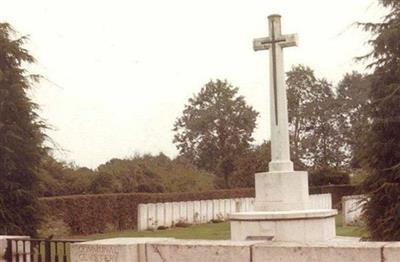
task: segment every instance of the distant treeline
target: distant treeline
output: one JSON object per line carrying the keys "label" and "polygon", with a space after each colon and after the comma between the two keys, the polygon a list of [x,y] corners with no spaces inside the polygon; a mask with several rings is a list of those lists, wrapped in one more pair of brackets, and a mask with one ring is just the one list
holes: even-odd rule
{"label": "distant treeline", "polygon": [[[218,188],[215,175],[200,168],[189,162],[183,157],[177,157],[172,159],[161,153],[155,156],[147,154],[143,155],[137,155],[133,157],[125,159],[113,159],[99,166],[94,170],[84,167],[80,167],[55,160],[54,158],[49,156],[44,159],[39,174],[38,192],[40,197],[83,194],[128,193],[140,192],[145,193],[186,192],[193,192],[213,190]],[[263,143],[262,145],[251,147],[238,164],[233,175],[234,187],[248,187],[254,185],[254,172],[265,171],[270,158],[269,147],[268,143]]]}

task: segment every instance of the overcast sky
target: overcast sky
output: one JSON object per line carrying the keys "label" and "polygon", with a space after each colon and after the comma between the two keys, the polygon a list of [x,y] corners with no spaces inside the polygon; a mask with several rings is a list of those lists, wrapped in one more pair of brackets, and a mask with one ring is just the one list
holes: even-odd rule
{"label": "overcast sky", "polygon": [[254,134],[257,144],[269,138],[268,115],[268,52],[253,52],[252,39],[267,36],[267,16],[274,13],[282,14],[282,30],[283,34],[298,33],[300,46],[285,49],[285,69],[289,70],[294,64],[305,64],[314,69],[318,77],[324,77],[336,84],[345,73],[354,70],[362,71],[364,66],[353,62],[353,57],[365,54],[369,49],[365,43],[370,36],[351,26],[355,21],[377,21],[385,14],[377,5],[378,0],[337,0],[333,1],[309,0],[203,0],[196,1],[180,0],[110,0],[106,1],[72,0],[65,1],[48,0],[2,1],[2,20],[10,23],[22,34],[30,34],[30,41],[26,46],[39,62],[31,72],[42,74],[45,78],[32,93],[32,99],[41,106],[40,114],[53,129],[47,132],[59,148],[55,153],[59,159],[94,168],[112,158],[123,158],[139,153],[164,153],[174,158],[177,152],[172,142],[173,134],[172,129],[175,119],[180,116],[187,100],[211,79],[226,79],[240,89],[240,94],[245,96],[247,102],[260,112],[257,129]]}

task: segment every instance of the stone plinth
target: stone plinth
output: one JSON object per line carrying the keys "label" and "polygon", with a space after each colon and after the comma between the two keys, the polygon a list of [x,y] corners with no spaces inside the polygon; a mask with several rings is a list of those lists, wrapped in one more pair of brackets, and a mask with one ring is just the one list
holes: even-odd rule
{"label": "stone plinth", "polygon": [[271,172],[257,173],[255,176],[255,189],[256,193],[255,206],[255,211],[277,211],[300,210],[304,210],[309,208],[309,199],[308,176],[307,172],[292,171],[290,172]]}
{"label": "stone plinth", "polygon": [[286,241],[303,242],[328,241],[336,238],[335,221],[336,210],[297,210],[295,211],[262,211],[238,213],[234,213],[230,215],[231,225],[231,239],[236,241],[256,239],[270,239],[274,241]]}
{"label": "stone plinth", "polygon": [[158,243],[169,240],[169,238],[114,238],[112,239],[108,239],[84,242],[71,245],[71,262],[117,262],[128,261],[133,262],[146,261],[145,255],[145,244],[156,242]]}

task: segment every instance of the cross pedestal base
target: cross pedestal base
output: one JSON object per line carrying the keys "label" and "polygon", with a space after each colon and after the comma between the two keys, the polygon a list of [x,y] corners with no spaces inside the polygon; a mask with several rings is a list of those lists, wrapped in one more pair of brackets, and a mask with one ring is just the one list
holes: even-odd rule
{"label": "cross pedestal base", "polygon": [[231,233],[231,239],[236,241],[265,239],[266,240],[289,242],[316,242],[333,240],[336,236],[335,221],[336,210],[299,210],[295,211],[273,211],[269,212],[265,211],[253,212],[234,213],[230,215]]}
{"label": "cross pedestal base", "polygon": [[271,172],[257,173],[255,176],[255,190],[256,194],[255,199],[255,211],[278,211],[301,210],[309,209],[309,197],[308,176],[307,172],[297,171],[289,171],[287,172]]}

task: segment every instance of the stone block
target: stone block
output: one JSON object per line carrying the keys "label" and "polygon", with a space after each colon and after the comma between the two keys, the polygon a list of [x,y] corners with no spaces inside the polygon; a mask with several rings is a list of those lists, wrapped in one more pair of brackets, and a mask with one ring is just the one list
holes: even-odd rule
{"label": "stone block", "polygon": [[173,225],[174,225],[179,222],[180,218],[180,206],[179,202],[172,202],[173,218]]}
{"label": "stone block", "polygon": [[326,243],[318,243],[308,244],[269,242],[271,243],[254,244],[252,252],[253,256],[251,261],[255,262],[278,261],[281,262],[322,262],[320,261],[327,262],[372,262],[381,261],[381,251],[384,244],[375,242],[337,242],[333,241]]}
{"label": "stone block", "polygon": [[160,226],[165,226],[165,208],[164,203],[157,203],[156,206],[156,221],[155,219],[156,228],[158,228]]}
{"label": "stone block", "polygon": [[363,195],[354,195],[352,196],[346,196],[342,197],[342,207],[343,225],[362,225],[361,217],[362,215],[362,208],[363,200],[365,200],[365,196]]}
{"label": "stone block", "polygon": [[218,200],[219,210],[219,217],[220,219],[224,219],[226,214],[225,207],[225,203],[224,199],[220,199]]}
{"label": "stone block", "polygon": [[214,214],[213,201],[211,200],[206,200],[207,204],[207,222],[211,221],[213,218]]}
{"label": "stone block", "polygon": [[300,210],[296,211],[285,211],[263,212],[252,212],[234,213],[230,215],[231,231],[231,240],[243,241],[249,238],[257,238],[262,237],[271,238],[275,241],[286,241],[305,242],[314,241],[314,242],[331,240],[335,238],[335,220],[336,210]]}
{"label": "stone block", "polygon": [[390,242],[392,243],[384,242],[386,243],[383,248],[383,257],[382,261],[387,262],[396,262],[400,261],[400,242]]}
{"label": "stone block", "polygon": [[187,222],[191,224],[195,223],[194,222],[194,205],[193,201],[188,201],[187,203],[186,201],[187,211]]}
{"label": "stone block", "polygon": [[158,242],[160,243],[169,239],[167,238],[113,238],[111,239],[106,239],[72,244],[70,248],[71,262],[142,262],[146,262],[145,251],[145,243]]}
{"label": "stone block", "polygon": [[207,223],[209,221],[208,218],[208,202],[205,200],[201,200],[200,203],[201,215],[200,220],[201,218],[201,223]]}
{"label": "stone block", "polygon": [[148,214],[147,218],[148,220],[147,225],[147,229],[152,230],[150,229],[155,229],[157,228],[156,209],[156,205],[152,203],[148,204],[147,203],[147,208]]}
{"label": "stone block", "polygon": [[308,209],[309,205],[308,172],[294,171],[291,172],[277,172],[257,173],[255,176],[255,189],[256,193],[255,210],[258,211],[277,211],[300,210]]}
{"label": "stone block", "polygon": [[164,203],[164,205],[165,210],[164,211],[164,225],[168,227],[171,227],[173,223],[173,216],[172,203],[168,202]]}
{"label": "stone block", "polygon": [[146,248],[147,254],[147,261],[150,262],[206,262],[210,261],[215,262],[250,262],[250,246],[258,242],[249,241],[243,242],[221,241],[193,240],[173,240],[171,241],[158,243],[158,242],[147,244]]}
{"label": "stone block", "polygon": [[187,222],[187,202],[179,202],[179,209],[180,215],[179,220],[185,222]]}
{"label": "stone block", "polygon": [[224,199],[225,212],[224,219],[227,219],[228,218],[228,214],[231,214],[232,213],[231,200],[229,199]]}
{"label": "stone block", "polygon": [[148,215],[147,208],[148,208],[147,204],[139,204],[138,207],[138,219],[137,217],[138,224],[138,228],[137,226],[138,231],[144,231],[148,229]]}
{"label": "stone block", "polygon": [[201,202],[199,201],[194,201],[193,204],[193,223],[197,224],[201,223],[201,219],[202,215],[201,210]]}

